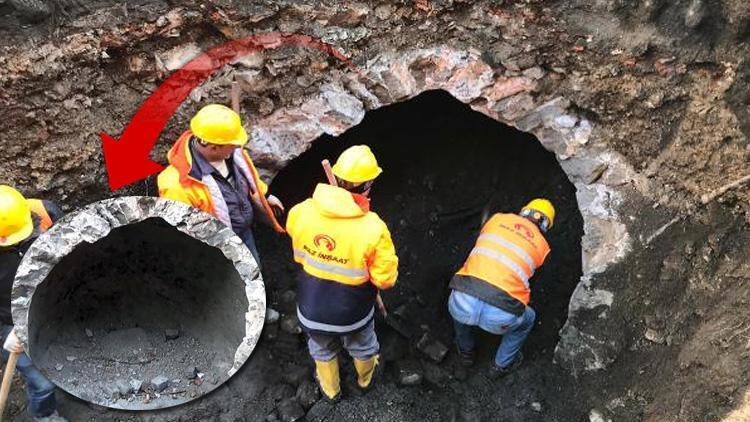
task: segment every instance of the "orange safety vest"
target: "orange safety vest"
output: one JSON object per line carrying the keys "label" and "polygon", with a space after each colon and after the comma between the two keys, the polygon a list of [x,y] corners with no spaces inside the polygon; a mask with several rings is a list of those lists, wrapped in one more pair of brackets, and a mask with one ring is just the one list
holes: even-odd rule
{"label": "orange safety vest", "polygon": [[[167,155],[170,165],[159,174],[157,181],[160,197],[176,200],[200,209],[216,216],[226,224],[231,227],[227,212],[221,207],[217,207],[222,199],[217,191],[213,193],[219,198],[212,197],[212,189],[202,181],[191,177],[189,173],[192,167],[192,158],[190,152],[189,142],[193,134],[188,130],[180,136]],[[285,233],[284,229],[278,222],[265,196],[269,187],[259,178],[258,172],[245,148],[241,148],[235,152],[235,163],[239,166],[241,171],[251,185],[251,200],[266,214],[275,230],[280,233]]]}
{"label": "orange safety vest", "polygon": [[39,225],[39,229],[43,232],[49,229],[53,224],[52,220],[44,205],[42,200],[34,199],[26,199],[32,213],[37,216],[40,220]]}
{"label": "orange safety vest", "polygon": [[463,267],[456,274],[475,277],[485,281],[526,305],[530,302],[530,292],[529,281],[537,268],[541,266],[550,251],[549,245],[540,230],[533,222],[515,214],[497,214],[492,216],[482,229],[476,243]]}

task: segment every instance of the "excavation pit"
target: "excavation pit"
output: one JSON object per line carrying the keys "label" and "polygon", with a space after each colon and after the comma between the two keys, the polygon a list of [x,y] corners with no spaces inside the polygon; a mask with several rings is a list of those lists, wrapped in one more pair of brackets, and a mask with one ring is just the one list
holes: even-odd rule
{"label": "excavation pit", "polygon": [[[54,231],[65,240],[82,238],[71,234],[70,228],[86,233],[92,228],[84,227],[98,217],[112,229],[92,242],[83,240],[57,261],[41,282],[36,278],[28,310],[14,308],[15,315],[20,312],[27,316],[28,350],[33,361],[58,386],[83,400],[114,408],[134,410],[157,409],[181,404],[208,393],[230,378],[249,355],[262,325],[265,293],[259,279],[253,278],[255,263],[244,246],[228,229],[206,214],[172,201],[149,198],[124,198],[100,203],[61,221]],[[33,270],[35,259],[43,259],[51,251],[45,246],[55,246],[55,240],[45,236],[29,252],[22,265]],[[138,202],[140,217],[134,222],[118,213],[129,199]],[[21,277],[14,287],[14,298],[26,290],[27,278]],[[177,221],[166,222],[177,211],[184,214]],[[111,217],[129,222],[114,227]],[[153,216],[143,214],[142,209],[151,209]],[[166,218],[155,216],[164,213]]]}
{"label": "excavation pit", "polygon": [[[333,162],[343,150],[354,144],[366,144],[371,147],[384,171],[373,186],[371,207],[389,226],[400,260],[398,285],[382,294],[390,310],[402,320],[413,334],[407,339],[382,320],[377,326],[387,360],[430,359],[409,345],[417,344],[425,332],[445,345],[452,346],[452,322],[447,311],[448,281],[463,263],[476,240],[483,218],[497,212],[516,213],[530,200],[536,197],[549,198],[557,207],[557,220],[547,237],[553,252],[532,281],[532,307],[537,311],[537,321],[525,348],[528,360],[550,362],[568,313],[570,298],[582,275],[581,244],[583,221],[576,198],[576,190],[557,160],[534,136],[498,122],[473,110],[444,91],[428,91],[412,99],[368,112],[363,121],[338,137],[324,136],[316,140],[309,149],[290,162],[274,179],[271,190],[291,207],[311,196],[316,184],[326,181],[319,162],[326,158]],[[273,297],[281,303],[284,289],[294,289],[293,266],[279,266],[278,262],[293,262],[287,241],[270,235],[259,238],[266,279],[282,288],[273,292]],[[482,336],[482,358],[488,362],[498,343],[497,336]]]}

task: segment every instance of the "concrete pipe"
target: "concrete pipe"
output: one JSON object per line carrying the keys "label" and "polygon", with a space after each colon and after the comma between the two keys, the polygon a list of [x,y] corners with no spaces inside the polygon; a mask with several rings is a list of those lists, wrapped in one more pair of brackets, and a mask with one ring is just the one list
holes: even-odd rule
{"label": "concrete pipe", "polygon": [[35,364],[60,388],[86,401],[113,408],[133,410],[156,409],[179,405],[204,395],[228,380],[246,361],[256,344],[262,329],[265,311],[265,290],[257,265],[250,252],[234,233],[211,215],[174,201],[147,197],[124,197],[97,202],[67,216],[35,242],[24,258],[16,276],[12,293],[13,315],[18,334]]}

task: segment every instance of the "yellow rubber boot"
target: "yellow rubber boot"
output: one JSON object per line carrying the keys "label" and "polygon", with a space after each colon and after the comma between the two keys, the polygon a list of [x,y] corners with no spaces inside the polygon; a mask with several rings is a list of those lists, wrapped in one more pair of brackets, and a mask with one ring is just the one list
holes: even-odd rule
{"label": "yellow rubber boot", "polygon": [[375,355],[366,360],[353,359],[354,365],[358,374],[358,380],[357,380],[359,387],[365,390],[370,388],[375,370],[378,365],[379,359],[379,355]]}
{"label": "yellow rubber boot", "polygon": [[315,361],[317,377],[320,387],[323,393],[329,400],[334,401],[340,397],[340,381],[338,359],[334,358],[329,361]]}

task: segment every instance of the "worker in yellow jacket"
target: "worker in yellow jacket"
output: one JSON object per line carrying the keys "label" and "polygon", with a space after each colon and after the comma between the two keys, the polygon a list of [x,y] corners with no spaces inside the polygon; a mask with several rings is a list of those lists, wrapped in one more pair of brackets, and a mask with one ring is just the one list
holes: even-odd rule
{"label": "worker in yellow jacket", "polygon": [[260,265],[260,261],[251,228],[256,213],[260,213],[279,233],[284,231],[275,218],[284,209],[281,201],[272,195],[266,196],[268,187],[261,179],[245,147],[248,136],[237,113],[224,105],[212,104],[204,107],[191,119],[190,129],[182,134],[168,153],[169,166],[158,176],[159,196],[186,203],[214,215],[229,227],[242,239]]}
{"label": "worker in yellow jacket", "polygon": [[535,312],[530,306],[530,280],[536,270],[542,265],[551,250],[544,235],[554,224],[555,210],[551,202],[545,199],[534,199],[517,214],[496,213],[484,224],[474,247],[465,263],[450,282],[449,312],[453,318],[459,355],[464,366],[471,366],[474,360],[475,342],[473,330],[477,327],[494,334],[504,335],[489,373],[491,378],[502,376],[518,368],[523,359],[521,348],[532,328],[535,320]]}
{"label": "worker in yellow jacket", "polygon": [[373,181],[382,171],[369,147],[359,144],[343,152],[332,169],[340,187],[318,184],[311,198],[293,207],[289,212],[286,228],[292,239],[295,261],[302,265],[297,281],[298,317],[302,328],[308,335],[309,352],[315,361],[317,378],[322,391],[329,400],[336,400],[340,395],[339,367],[337,357],[342,345],[353,358],[358,377],[357,385],[365,391],[371,386],[373,375],[379,363],[379,345],[374,329],[375,300],[379,289],[387,289],[396,285],[398,261],[388,228],[376,213],[370,211],[368,195]]}

